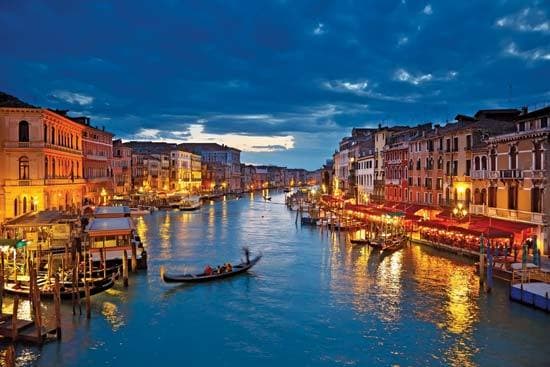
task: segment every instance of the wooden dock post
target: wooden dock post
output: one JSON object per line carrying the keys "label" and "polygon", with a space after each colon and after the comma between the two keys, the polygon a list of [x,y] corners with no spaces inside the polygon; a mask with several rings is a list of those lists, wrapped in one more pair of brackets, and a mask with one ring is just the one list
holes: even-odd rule
{"label": "wooden dock post", "polygon": [[132,272],[136,272],[137,268],[137,252],[136,245],[133,241],[131,244],[131,252],[132,250],[131,257],[131,264]]}
{"label": "wooden dock post", "polygon": [[128,259],[127,250],[124,250],[123,253],[123,259],[122,263],[123,271],[123,283],[124,287],[128,287]]}
{"label": "wooden dock post", "polygon": [[60,291],[60,285],[59,278],[58,274],[55,274],[54,293],[54,304],[55,320],[56,334],[57,340],[61,340],[62,336],[61,325],[60,304],[61,304]]}
{"label": "wooden dock post", "polygon": [[107,278],[107,274],[106,255],[106,250],[104,246],[101,251],[102,251],[102,258],[103,276],[105,278]]}
{"label": "wooden dock post", "polygon": [[5,282],[4,276],[5,272],[3,271],[5,270],[4,265],[4,254],[2,251],[0,254],[1,259],[0,264],[0,315],[3,315],[3,302],[4,284],[4,280]]}
{"label": "wooden dock post", "polygon": [[13,303],[12,319],[11,320],[12,331],[11,336],[12,342],[15,342],[17,339],[17,319],[19,303],[19,296],[15,295]]}
{"label": "wooden dock post", "polygon": [[4,362],[6,367],[15,367],[16,357],[15,348],[13,344],[10,344],[7,348],[5,353]]}

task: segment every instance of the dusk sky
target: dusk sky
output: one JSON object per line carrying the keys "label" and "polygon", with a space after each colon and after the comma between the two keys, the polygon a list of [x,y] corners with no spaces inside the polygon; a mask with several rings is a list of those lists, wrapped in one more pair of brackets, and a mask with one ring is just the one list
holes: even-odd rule
{"label": "dusk sky", "polygon": [[96,125],[103,126],[123,139],[178,141],[215,141],[242,149],[242,162],[317,169],[330,158],[340,139],[354,127],[448,121],[458,113],[471,114],[482,108],[539,106],[550,101],[550,3],[546,1],[422,1],[400,0],[374,1],[181,1],[171,0],[141,1],[22,1],[0,0],[0,89],[34,105],[72,110],[74,114],[88,115]]}

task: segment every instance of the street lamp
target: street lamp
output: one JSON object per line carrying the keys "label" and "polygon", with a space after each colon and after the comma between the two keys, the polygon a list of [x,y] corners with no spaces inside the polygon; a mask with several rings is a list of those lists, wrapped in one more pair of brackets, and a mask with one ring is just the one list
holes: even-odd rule
{"label": "street lamp", "polygon": [[458,203],[456,207],[452,210],[453,215],[459,219],[459,220],[464,218],[468,213],[467,209],[463,207],[463,205],[462,203]]}

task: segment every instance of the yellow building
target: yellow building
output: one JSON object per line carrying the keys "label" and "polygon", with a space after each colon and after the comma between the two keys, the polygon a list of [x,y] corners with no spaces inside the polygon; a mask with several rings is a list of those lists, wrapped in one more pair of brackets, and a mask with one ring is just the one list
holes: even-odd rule
{"label": "yellow building", "polygon": [[63,210],[76,209],[81,206],[84,181],[82,177],[82,133],[84,126],[50,110],[27,105],[13,97],[0,105],[0,135],[0,223],[9,218],[16,217],[30,211],[36,211],[55,208]]}
{"label": "yellow building", "polygon": [[479,167],[474,160],[474,166],[479,168],[478,175],[485,180],[484,187],[479,187],[479,193],[475,192],[474,207],[474,212],[492,217],[506,219],[530,224],[534,227],[530,234],[537,236],[538,247],[545,255],[550,253],[549,245],[550,233],[549,225],[550,207],[550,190],[544,187],[549,184],[550,160],[550,106],[518,117],[516,121],[516,131],[512,133],[499,135],[489,138],[486,156],[482,152],[473,159],[479,160]]}

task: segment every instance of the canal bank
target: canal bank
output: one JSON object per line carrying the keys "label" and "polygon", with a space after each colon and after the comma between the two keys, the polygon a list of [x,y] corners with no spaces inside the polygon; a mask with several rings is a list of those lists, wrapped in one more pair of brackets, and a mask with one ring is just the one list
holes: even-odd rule
{"label": "canal bank", "polygon": [[[246,195],[242,199],[214,202],[195,212],[161,211],[137,218],[137,231],[149,255],[148,273],[130,274],[131,287],[126,290],[120,284],[92,299],[94,318],[72,317],[70,310],[63,313],[64,342],[47,345],[40,350],[30,347],[17,350],[22,365],[48,366],[147,365],[198,364],[278,366],[291,360],[297,365],[410,365],[459,366],[520,364],[528,358],[534,366],[546,364],[547,331],[549,320],[546,314],[509,302],[506,287],[497,283],[491,295],[480,294],[478,282],[469,261],[428,248],[414,245],[383,259],[366,248],[353,247],[346,243],[345,235],[294,224],[295,214],[282,205],[284,196],[272,194],[272,203],[265,202],[260,195]],[[260,251],[265,255],[250,274],[225,281],[197,286],[173,286],[162,283],[159,276],[160,265],[177,272],[201,270],[207,263],[214,265],[239,261],[242,245],[248,245],[253,252]]]}

